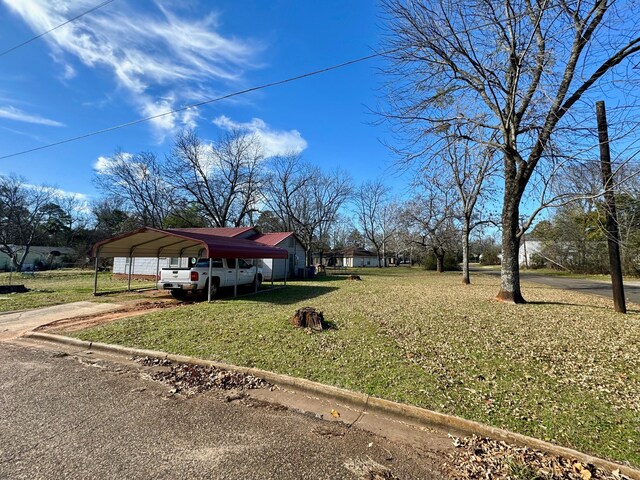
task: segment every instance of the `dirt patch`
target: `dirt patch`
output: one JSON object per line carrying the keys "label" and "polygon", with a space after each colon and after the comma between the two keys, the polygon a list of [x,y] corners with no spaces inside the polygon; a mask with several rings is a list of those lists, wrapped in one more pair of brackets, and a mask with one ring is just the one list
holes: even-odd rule
{"label": "dirt patch", "polygon": [[139,300],[128,303],[121,308],[104,314],[94,315],[88,315],[55,321],[48,324],[37,327],[34,331],[50,331],[73,332],[108,323],[115,320],[141,315],[168,308],[175,308],[192,302],[177,302],[173,300]]}

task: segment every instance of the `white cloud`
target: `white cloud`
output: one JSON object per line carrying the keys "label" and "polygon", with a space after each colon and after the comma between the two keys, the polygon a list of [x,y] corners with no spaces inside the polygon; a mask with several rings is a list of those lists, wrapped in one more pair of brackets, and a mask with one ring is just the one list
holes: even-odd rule
{"label": "white cloud", "polygon": [[[149,112],[160,112],[163,108],[186,103],[184,99],[197,94],[211,96],[211,81],[237,84],[246,69],[250,68],[258,48],[248,42],[226,37],[218,33],[219,25],[215,14],[197,18],[181,16],[158,2],[154,9],[139,10],[138,2],[118,2],[104,7],[43,37],[53,50],[52,57],[62,65],[64,78],[69,78],[77,73],[68,60],[73,56],[88,67],[105,69],[110,72],[119,86],[130,93],[130,98],[142,114]],[[37,33],[48,30],[77,14],[95,6],[95,0],[30,0],[2,0]],[[194,123],[197,117],[190,114],[169,118],[163,117],[152,123],[157,129],[165,130]],[[154,99],[168,96],[173,98],[170,103]],[[170,92],[181,92],[177,96]]]}
{"label": "white cloud", "polygon": [[[113,157],[100,156],[94,164],[94,168],[98,174],[103,173],[109,170],[109,168],[113,165],[114,161]],[[133,154],[125,152],[121,152],[119,155],[121,159],[128,160],[133,157]]]}
{"label": "white cloud", "polygon": [[0,107],[0,117],[23,122],[42,125],[48,126],[61,127],[65,126],[63,123],[36,115],[30,114],[11,106],[7,106],[3,107]]}
{"label": "white cloud", "polygon": [[299,153],[307,148],[307,143],[298,130],[273,130],[262,120],[258,118],[254,118],[247,122],[236,122],[225,116],[220,116],[213,120],[213,123],[220,128],[228,131],[235,130],[244,131],[252,133],[259,139],[263,147],[265,156],[268,157],[293,153]]}

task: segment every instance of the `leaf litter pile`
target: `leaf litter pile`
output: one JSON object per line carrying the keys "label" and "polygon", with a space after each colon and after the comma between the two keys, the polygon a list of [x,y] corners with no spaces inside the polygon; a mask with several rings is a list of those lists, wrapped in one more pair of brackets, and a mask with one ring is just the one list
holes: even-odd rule
{"label": "leaf litter pile", "polygon": [[452,461],[446,465],[447,474],[454,480],[477,479],[524,479],[555,480],[565,479],[576,480],[630,480],[618,471],[606,472],[590,464],[584,464],[576,461],[524,447],[515,446],[502,442],[473,436],[466,438],[454,438],[455,451],[452,455]]}
{"label": "leaf litter pile", "polygon": [[168,360],[148,357],[144,357],[137,360],[141,365],[149,367],[161,367],[162,369],[151,374],[151,378],[171,387],[171,393],[180,393],[188,397],[214,389],[223,390],[247,390],[274,387],[268,382],[255,376],[214,368],[216,367],[181,363],[176,364]]}

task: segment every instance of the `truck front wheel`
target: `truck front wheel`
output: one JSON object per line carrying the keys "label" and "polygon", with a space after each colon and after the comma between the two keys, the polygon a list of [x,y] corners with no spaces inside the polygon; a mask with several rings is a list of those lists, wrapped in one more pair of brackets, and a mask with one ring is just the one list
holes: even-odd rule
{"label": "truck front wheel", "polygon": [[262,275],[258,274],[256,274],[254,278],[254,280],[253,285],[255,289],[259,289],[261,285],[262,281]]}

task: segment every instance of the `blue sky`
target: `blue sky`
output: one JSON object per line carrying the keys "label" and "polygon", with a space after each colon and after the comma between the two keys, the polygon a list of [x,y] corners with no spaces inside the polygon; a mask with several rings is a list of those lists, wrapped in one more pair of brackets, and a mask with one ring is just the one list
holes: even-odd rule
{"label": "blue sky", "polygon": [[[378,3],[370,0],[337,1],[251,0],[156,2],[149,0],[115,0],[108,5],[0,58],[0,156],[41,146],[261,84],[268,83],[370,54],[380,46],[381,21]],[[92,183],[96,165],[119,149],[128,152],[153,151],[161,156],[168,151],[173,135],[183,127],[196,127],[202,137],[211,139],[233,126],[240,126],[261,136],[269,153],[298,149],[306,160],[329,169],[339,166],[349,171],[357,182],[383,175],[392,164],[392,154],[379,141],[389,136],[384,126],[372,125],[378,118],[369,112],[380,100],[381,77],[376,73],[382,61],[375,59],[324,74],[234,98],[142,124],[44,150],[0,160],[0,174],[16,173],[36,184],[43,183],[94,198],[98,193]],[[5,50],[101,3],[97,0],[0,0],[0,52]]]}

